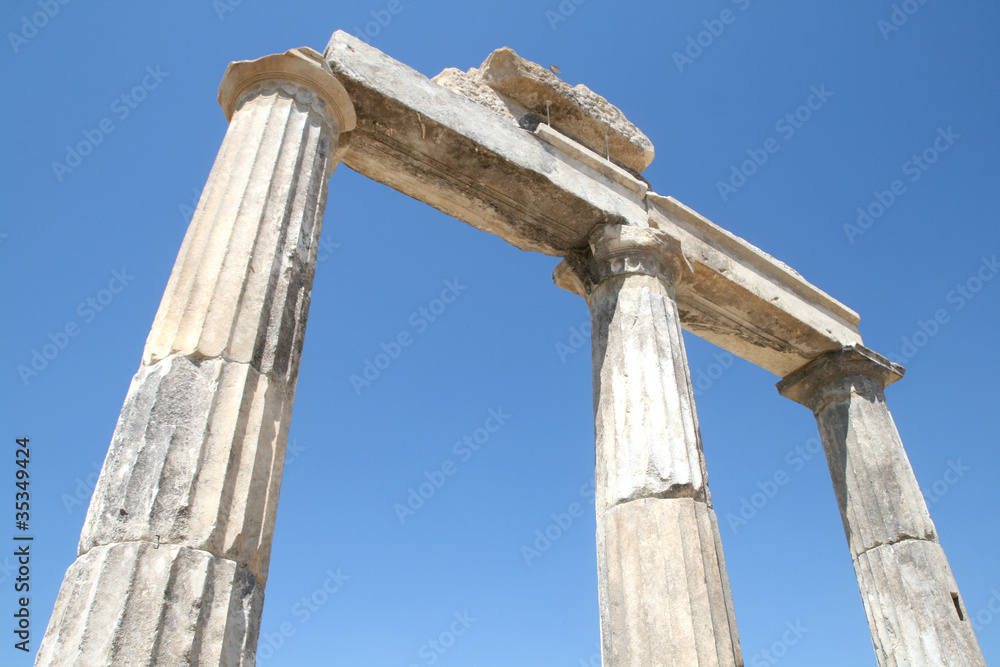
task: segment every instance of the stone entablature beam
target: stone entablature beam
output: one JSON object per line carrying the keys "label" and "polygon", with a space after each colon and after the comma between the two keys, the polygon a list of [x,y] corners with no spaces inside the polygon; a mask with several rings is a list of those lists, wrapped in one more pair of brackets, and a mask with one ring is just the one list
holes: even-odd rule
{"label": "stone entablature beam", "polygon": [[[535,113],[518,116],[525,108],[468,74],[449,69],[432,80],[356,38],[338,30],[324,55],[356,105],[358,121],[342,160],[347,166],[520,248],[563,257],[586,248],[591,230],[608,222],[661,229],[681,241],[694,272],[676,288],[682,327],[782,377],[824,352],[861,342],[857,314],[823,293],[783,263],[725,231],[673,199],[650,193],[648,183],[615,161],[615,146],[610,146],[611,158],[561,133],[557,117],[550,126]],[[529,95],[518,96],[503,86],[499,87],[530,105]],[[497,86],[496,73],[482,80]],[[619,118],[616,126],[632,132]],[[537,96],[537,86],[527,92]]]}

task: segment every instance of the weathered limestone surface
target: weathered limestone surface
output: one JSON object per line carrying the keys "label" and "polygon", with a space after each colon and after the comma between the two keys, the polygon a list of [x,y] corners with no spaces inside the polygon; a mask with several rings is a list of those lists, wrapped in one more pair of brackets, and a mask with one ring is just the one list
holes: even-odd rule
{"label": "weathered limestone surface", "polygon": [[485,231],[496,234],[520,248],[558,256],[585,245],[589,231],[602,221],[619,220],[646,226],[646,208],[639,193],[625,191],[611,178],[597,174],[520,127],[511,111],[506,115],[437,83],[352,36],[338,30],[330,40],[324,56],[350,94],[359,118],[343,163],[357,171]]}
{"label": "weathered limestone surface", "polygon": [[937,541],[905,540],[866,551],[855,559],[854,566],[859,582],[865,582],[862,597],[879,666],[894,667],[931,665],[984,667],[985,663],[944,551]]}
{"label": "weathered limestone surface", "polygon": [[599,599],[602,612],[602,653],[604,665],[683,667],[690,666],[743,665],[729,586],[715,512],[707,503],[687,498],[664,499],[643,498],[617,506],[605,512],[597,524]]}
{"label": "weathered limestone surface", "polygon": [[672,283],[686,270],[679,250],[668,236],[646,229],[608,225],[597,228],[591,237],[591,250],[575,271],[590,304],[592,319],[596,452],[596,488],[599,580],[603,661],[609,667],[661,665],[742,665],[737,629],[715,513],[711,505],[691,383]]}
{"label": "weathered limestone surface", "polygon": [[900,378],[904,369],[859,345],[825,355],[778,383],[779,392],[815,411],[880,667],[928,665],[985,666],[956,584],[884,396],[884,386]]}
{"label": "weathered limestone surface", "polygon": [[173,355],[151,366],[143,366],[133,381],[88,512],[80,542],[81,554],[98,545],[140,540],[151,542],[184,544],[237,562],[265,586],[292,403],[282,386],[248,364],[223,360]]}
{"label": "weathered limestone surface", "polygon": [[469,71],[469,75],[480,80],[498,93],[518,104],[528,112],[600,154],[607,154],[614,161],[636,174],[641,173],[653,161],[654,149],[652,142],[613,105],[584,85],[570,86],[546,68],[522,58],[510,48],[504,47],[493,52],[480,67]]}
{"label": "weathered limestone surface", "polygon": [[823,353],[862,343],[858,327],[860,320],[858,314],[815,287],[789,266],[715,224],[675,199],[650,192],[647,196],[650,226],[665,231],[680,242],[692,270],[677,287],[677,299],[683,326],[690,332],[782,377],[801,367]]}
{"label": "weathered limestone surface", "polygon": [[94,548],[76,560],[69,570],[58,596],[49,629],[36,657],[35,665],[130,666],[218,665],[228,667],[253,664],[264,594],[262,586],[251,574],[231,561],[199,550],[173,545],[154,545],[147,542],[128,542]]}
{"label": "weathered limestone surface", "polygon": [[816,412],[880,665],[984,665],[955,583],[882,394],[903,371],[860,346],[857,314],[809,284],[793,270],[669,197],[658,196],[639,175],[653,157],[652,145],[613,105],[583,86],[572,87],[508,49],[498,50],[477,71],[446,70],[432,81],[356,39],[338,31],[323,56],[307,48],[229,66],[218,99],[231,124],[180,252],[123,408],[81,537],[78,557],[67,573],[37,659],[39,665],[253,665],[285,449],[329,176],[341,158],[356,170],[524,249],[566,257],[553,274],[557,284],[586,298],[592,313],[599,576],[603,659],[610,667],[664,665],[743,665],[717,520],[712,507],[681,326],[783,377],[778,389]]}
{"label": "weathered limestone surface", "polygon": [[[574,140],[559,124],[518,125],[527,108],[490,87],[477,75],[448,68],[433,81],[352,36],[338,31],[332,38],[324,55],[348,90],[358,110],[358,127],[350,136],[350,148],[343,160],[353,169],[523,249],[563,257],[585,249],[594,226],[609,222],[661,229],[680,241],[693,270],[676,289],[683,327],[782,377],[823,353],[860,342],[857,314],[815,288],[789,267],[729,233],[673,199],[650,192],[647,184],[606,158],[602,141],[595,149]],[[578,113],[587,116],[587,105],[570,95],[565,104],[577,104]],[[552,89],[560,87],[554,74],[539,74]],[[517,69],[535,71],[538,66],[518,59]],[[504,59],[515,59],[514,52],[502,50]]]}
{"label": "weathered limestone surface", "polygon": [[142,364],[131,385],[82,531],[78,558],[65,577],[54,614],[39,651],[38,665],[253,665],[286,444],[329,176],[336,163],[338,137],[355,122],[349,99],[317,51],[299,49],[229,66],[218,98],[231,123],[178,256],[146,344]]}

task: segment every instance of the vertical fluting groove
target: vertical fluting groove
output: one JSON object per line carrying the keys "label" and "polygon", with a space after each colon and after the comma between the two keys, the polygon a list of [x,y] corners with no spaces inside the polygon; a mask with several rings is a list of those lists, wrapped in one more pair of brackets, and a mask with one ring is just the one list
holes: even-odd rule
{"label": "vertical fluting groove", "polygon": [[[644,476],[653,484],[681,476],[672,469],[677,461],[684,461],[684,452],[677,453],[677,439],[672,436],[668,414],[676,414],[674,387],[669,384],[674,380],[669,372],[669,364],[660,362],[651,369],[642,361],[650,359],[669,359],[672,350],[664,346],[663,333],[654,328],[651,335],[629,336],[636,344],[636,349],[626,351],[626,359],[633,362],[633,372],[644,375],[642,382],[630,383],[631,394],[628,398],[628,404],[641,406],[642,414],[638,424],[630,425],[633,433],[647,432],[653,434],[662,434],[663,443],[646,442],[644,446],[636,448],[635,457],[644,456],[646,461],[637,463],[636,470],[644,470]],[[639,292],[639,300],[636,318],[646,324],[658,321],[665,321],[663,310],[657,308],[657,301],[649,288],[643,285]],[[655,490],[642,488],[639,493]],[[666,410],[653,407],[667,405]],[[664,470],[670,471],[664,476]]]}
{"label": "vertical fluting groove", "polygon": [[[121,576],[122,567],[106,567],[110,563],[120,563],[121,554],[108,552],[99,562],[101,567],[92,590],[96,601],[96,608],[90,607],[95,613],[90,616],[84,635],[81,639],[81,646],[89,648],[81,653],[79,661],[83,664],[100,664],[100,657],[104,654],[109,654],[115,648],[111,638],[121,630],[124,618],[124,610],[131,593],[135,587],[137,568],[127,568],[125,577]],[[100,628],[96,632],[92,625],[101,625],[97,619],[104,619],[105,624],[110,619],[115,632],[104,635],[104,641],[93,641],[92,637],[101,636]]]}
{"label": "vertical fluting groove", "polygon": [[[272,280],[276,265],[281,264],[280,241],[288,217],[282,214],[287,209],[290,191],[294,189],[300,150],[294,145],[296,137],[295,126],[303,122],[302,115],[294,113],[294,101],[278,98],[273,105],[262,144],[263,157],[255,161],[253,173],[243,197],[234,234],[245,237],[245,246],[228,247],[201,334],[206,351],[227,356],[235,360],[251,362],[250,353],[258,337],[267,333],[261,326],[261,316],[270,292],[268,283]],[[243,321],[247,324],[249,340],[243,345],[235,344],[240,341]],[[284,123],[274,123],[274,116],[284,117]]]}
{"label": "vertical fluting groove", "polygon": [[300,357],[307,317],[308,301],[303,302],[303,296],[310,293],[314,274],[314,265],[307,260],[312,254],[311,244],[313,228],[322,223],[316,217],[317,198],[323,191],[317,191],[316,184],[325,178],[326,168],[325,160],[321,160],[319,146],[324,137],[322,129],[316,122],[307,122],[303,130],[300,160],[309,167],[300,169],[304,175],[297,183],[296,190],[289,199],[289,209],[286,214],[289,221],[285,228],[283,250],[283,262],[276,277],[276,285],[285,280],[289,283],[278,295],[268,314],[269,330],[276,332],[287,331],[287,344],[277,335],[269,335],[258,340],[253,357],[261,359],[262,366],[269,368],[274,376],[282,378],[282,383],[293,396],[298,366],[292,361]]}
{"label": "vertical fluting groove", "polygon": [[[218,392],[218,410],[213,414],[222,417],[220,425],[213,418],[206,444],[212,450],[209,457],[218,473],[206,478],[199,500],[198,514],[213,515],[215,519],[206,526],[208,532],[203,536],[212,551],[234,559],[245,567],[258,543],[245,534],[241,550],[229,537],[234,506],[250,500],[239,493],[240,487],[239,477],[249,432],[255,437],[254,446],[268,447],[263,434],[253,428],[261,419],[254,413],[260,410],[259,400],[262,392],[266,394],[270,388],[267,377],[244,365],[234,366],[227,365],[220,380]],[[255,572],[264,583],[266,578]],[[237,527],[237,533],[242,534],[241,527]]]}
{"label": "vertical fluting groove", "polygon": [[[867,443],[865,461],[855,461],[853,466],[855,485],[851,497],[854,502],[851,508],[857,522],[861,513],[871,514],[869,521],[861,523],[871,532],[864,536],[864,543],[856,546],[855,550],[873,545],[883,540],[896,539],[901,532],[912,533],[913,522],[898,515],[900,500],[912,489],[899,489],[892,462],[884,455],[883,431],[877,426],[874,430],[872,422],[878,416],[867,414],[865,408],[867,398],[853,393],[848,400],[847,409],[853,416],[851,423],[858,425],[853,434],[847,433],[853,442],[855,450],[860,452],[859,442]],[[860,494],[862,488],[870,494],[869,499],[875,507],[883,508],[881,512],[873,512],[864,507],[866,499]],[[876,480],[877,473],[881,479]]]}
{"label": "vertical fluting groove", "polygon": [[211,327],[213,316],[223,318],[225,312],[239,307],[238,293],[221,291],[220,281],[238,260],[243,266],[244,276],[249,255],[249,249],[259,230],[261,209],[266,199],[266,194],[259,191],[270,179],[279,147],[276,143],[273,120],[280,111],[286,111],[290,101],[278,96],[272,99],[260,97],[250,102],[254,106],[267,105],[267,112],[260,122],[259,138],[255,144],[247,146],[248,171],[245,179],[241,179],[239,191],[227,191],[216,221],[210,243],[197,268],[198,277],[183,316],[185,322],[174,350],[199,356],[213,357],[223,355],[229,332],[225,331],[226,341],[206,339],[206,327]]}
{"label": "vertical fluting groove", "polygon": [[[266,222],[265,217],[268,208],[276,203],[272,196],[275,186],[284,188],[289,173],[282,171],[281,155],[287,128],[298,120],[290,111],[294,106],[292,100],[277,96],[270,106],[258,153],[254,157],[249,179],[239,199],[232,198],[239,202],[230,235],[226,237],[222,262],[213,262],[209,267],[214,271],[213,280],[201,283],[206,293],[204,301],[195,298],[192,303],[200,306],[194,324],[189,330],[197,339],[191,341],[201,355],[210,357],[224,355],[237,361],[250,361],[237,351],[229,348],[235,322],[242,308],[246,307],[244,288],[252,265],[253,253],[260,237],[274,232]],[[265,256],[274,262],[273,252]],[[191,345],[186,345],[183,349],[191,349]]]}
{"label": "vertical fluting groove", "polygon": [[[178,506],[169,525],[165,525],[164,534],[178,536],[196,543],[199,537],[198,526],[194,524],[197,494],[200,487],[209,483],[210,477],[206,478],[205,474],[210,468],[210,441],[215,412],[219,397],[218,389],[224,366],[210,361],[191,360],[198,370],[212,368],[212,373],[208,383],[211,389],[203,423],[192,425],[192,440],[200,444],[190,457],[192,461],[191,466],[180,475],[185,483],[185,491],[178,501]],[[181,360],[175,356],[171,356],[156,365],[171,363]],[[179,442],[171,444],[172,448],[182,450],[190,449]],[[165,516],[169,516],[170,512],[164,512]]]}
{"label": "vertical fluting groove", "polygon": [[[199,242],[207,249],[195,258],[195,286],[204,293],[206,282],[214,288],[208,304],[194,288],[185,296],[183,279],[192,272],[189,267],[177,268],[172,293],[176,301],[188,297],[180,318],[186,331],[196,330],[195,357],[218,350],[232,361],[167,355],[136,377],[132,392],[137,395],[123,414],[119,430],[129,430],[134,436],[122,433],[113,457],[116,474],[105,476],[104,486],[119,486],[120,508],[104,503],[91,525],[81,542],[83,550],[123,538],[186,542],[249,566],[263,583],[270,551],[269,531],[275,517],[292,394],[304,329],[320,222],[316,217],[322,209],[329,141],[321,122],[289,98],[259,98],[246,106],[245,140],[222,152],[256,166],[237,177],[229,171],[222,198],[239,202],[202,207],[214,219],[211,227],[225,227],[227,216],[236,219],[226,230],[205,231]],[[169,343],[160,349],[192,354],[191,345]],[[160,316],[161,334],[177,322]],[[217,517],[207,525],[200,516],[212,508]],[[190,396],[204,396],[209,403],[190,405]],[[224,292],[236,298],[219,303]]]}
{"label": "vertical fluting groove", "polygon": [[950,667],[985,667],[970,621],[955,611],[961,605],[957,586],[883,393],[888,379],[898,379],[903,371],[864,347],[853,346],[821,356],[778,384],[781,393],[810,407],[816,415],[879,667],[903,667],[946,664]]}
{"label": "vertical fluting groove", "polygon": [[178,584],[179,567],[180,559],[174,559],[170,566],[166,582],[165,604],[160,607],[150,654],[153,664],[165,662],[164,658],[161,654],[161,645],[165,637],[180,630],[176,626],[182,623],[170,613],[176,609],[171,603],[175,601],[176,597],[170,593]]}
{"label": "vertical fluting groove", "polygon": [[717,521],[708,502],[707,477],[688,366],[673,293],[668,281],[649,275],[624,272],[602,279],[590,294],[594,364],[598,545],[601,612],[602,654],[606,667],[735,667],[742,664]]}
{"label": "vertical fluting groove", "polygon": [[[845,450],[851,474],[848,478],[847,495],[848,511],[853,525],[859,527],[860,546],[875,544],[877,534],[887,537],[885,517],[880,513],[872,512],[867,521],[860,521],[865,514],[864,499],[858,496],[865,491],[873,496],[880,493],[880,486],[872,476],[872,468],[878,466],[875,449],[877,444],[868,428],[866,420],[853,418],[864,416],[859,414],[854,405],[857,397],[852,395],[844,403],[843,409],[854,428],[845,434],[849,444]],[[859,451],[856,445],[862,442],[870,444],[865,452]],[[876,505],[882,505],[885,512],[890,509],[873,499]],[[856,554],[858,546],[852,546]]]}
{"label": "vertical fluting groove", "polygon": [[[731,633],[729,629],[729,603],[727,595],[723,606],[711,605],[704,599],[699,600],[699,604],[706,606],[705,613],[710,619],[712,628],[725,629],[725,632],[715,632],[715,646],[704,645],[701,652],[715,651],[717,646],[719,651],[731,651]],[[701,571],[705,574],[708,590],[723,590],[721,572],[725,571],[723,563],[718,557],[716,550],[702,547],[694,552],[700,559]],[[698,527],[699,544],[709,545],[718,548],[712,528],[714,512],[702,502],[695,501],[695,515]]]}
{"label": "vertical fluting groove", "polygon": [[[170,573],[172,563],[160,558],[143,558],[144,550],[141,546],[135,549],[137,557],[129,569],[131,581],[122,598],[115,601],[120,605],[119,618],[115,634],[122,634],[128,630],[152,619],[160,620],[163,606],[168,606]],[[111,642],[106,651],[107,656],[113,664],[127,664],[136,662],[127,645]],[[155,629],[152,634],[154,638],[158,633]],[[161,590],[167,592],[158,595]]]}
{"label": "vertical fluting groove", "polygon": [[212,228],[217,210],[224,199],[223,194],[238,171],[230,167],[232,163],[240,164],[245,162],[230,159],[231,154],[238,152],[242,145],[238,138],[242,138],[243,126],[249,121],[253,110],[235,117],[222,143],[219,154],[210,172],[209,177],[189,226],[163,296],[144,350],[143,363],[149,364],[173,352],[169,347],[164,351],[163,346],[174,340],[183,312],[183,305],[188,302],[196,272],[192,270],[198,264],[206,249],[206,239]]}
{"label": "vertical fluting groove", "polygon": [[[203,650],[216,645],[214,638],[210,637],[208,643],[205,636],[211,632],[210,613],[215,604],[218,597],[215,585],[211,583],[216,579],[216,559],[209,559],[206,563],[204,569],[196,571],[190,568],[183,568],[179,560],[174,562],[178,570],[184,577],[190,577],[200,573],[202,580],[200,587],[201,593],[194,602],[195,609],[187,612],[195,612],[194,627],[186,630],[192,636],[190,650],[186,652],[193,664],[200,664],[200,657]],[[227,617],[226,626],[231,621]]]}
{"label": "vertical fluting groove", "polygon": [[693,446],[685,448],[686,463],[690,470],[694,489],[701,492],[707,501],[709,497],[707,468],[703,454],[701,437],[693,391],[678,309],[676,305],[674,286],[664,285],[665,293],[661,298],[665,317],[670,324],[666,332],[671,346],[668,357],[678,404],[678,409],[685,417],[681,426],[683,441],[693,443]]}
{"label": "vertical fluting groove", "polygon": [[[254,392],[242,409],[247,418],[246,429],[256,434],[254,446],[247,446],[245,430],[239,441],[240,447],[230,459],[232,467],[227,476],[234,480],[232,495],[241,502],[220,506],[220,526],[223,537],[223,553],[238,552],[240,542],[244,541],[255,544],[255,550],[260,547],[261,522],[263,518],[265,494],[259,479],[265,466],[269,469],[273,458],[276,431],[274,421],[265,409],[266,398],[258,401],[258,393]],[[262,377],[259,381],[267,381]]]}
{"label": "vertical fluting groove", "polygon": [[[884,517],[881,512],[871,512],[867,522],[860,520],[870,513],[864,512],[864,499],[859,497],[861,493],[878,494],[880,486],[872,476],[872,463],[876,464],[874,448],[877,444],[872,438],[864,419],[852,419],[858,415],[853,405],[855,397],[851,395],[843,405],[843,410],[854,428],[845,433],[848,444],[844,451],[851,475],[847,477],[846,493],[847,511],[850,517],[851,525],[859,528],[858,535],[861,546],[874,544],[877,539],[874,535],[881,533],[883,537],[888,537],[885,531],[886,525]],[[861,452],[856,446],[860,442],[870,443],[867,451]],[[852,544],[852,549],[857,553],[858,547]],[[869,463],[868,457],[873,458]]]}
{"label": "vertical fluting groove", "polygon": [[[261,104],[252,104],[235,117],[225,140],[233,143],[232,159],[225,162],[217,159],[211,178],[225,174],[225,187],[221,188],[216,201],[210,206],[206,204],[204,216],[193,220],[192,226],[197,229],[197,235],[192,238],[191,246],[199,251],[197,255],[191,255],[174,265],[178,278],[176,291],[167,293],[161,303],[164,318],[161,327],[154,319],[154,331],[151,335],[146,357],[148,364],[174,353],[190,351],[180,339],[183,335],[182,327],[194,316],[196,300],[205,298],[204,291],[214,286],[214,282],[207,273],[216,257],[220,243],[220,235],[228,239],[241,193],[245,191],[250,178],[255,155],[259,148],[266,126],[258,117],[269,114],[269,109]],[[189,336],[200,334],[200,326],[186,326]],[[196,339],[189,349],[195,349]]]}
{"label": "vertical fluting groove", "polygon": [[[700,560],[692,558],[692,544],[684,544],[679,551],[679,559],[683,564],[683,592],[692,620],[704,616],[704,611],[702,590],[695,591],[692,583],[699,583],[704,582],[710,590],[710,583],[699,570]],[[699,665],[704,664],[704,655],[695,630],[695,621],[677,628],[683,633],[684,643],[679,646],[683,650],[682,654],[696,656]],[[674,535],[690,534],[690,525],[685,532],[680,514],[675,514],[673,522]],[[698,536],[697,525],[697,517],[694,515],[695,529],[694,536]],[[677,625],[676,621],[678,617],[671,615],[672,625]],[[660,501],[654,500],[648,502],[671,502],[671,500]],[[699,540],[694,550],[700,546]]]}
{"label": "vertical fluting groove", "polygon": [[[69,664],[78,664],[83,655],[84,649],[91,634],[89,630],[94,617],[78,613],[82,609],[99,613],[109,607],[111,603],[117,601],[113,585],[117,580],[112,581],[112,588],[109,595],[99,595],[100,577],[96,581],[80,577],[73,577],[73,587],[67,595],[57,600],[54,618],[58,613],[61,621],[66,621],[65,625],[60,624],[60,632],[54,642],[72,648],[73,658]],[[110,555],[107,551],[98,554],[96,558],[99,571],[103,570],[104,563]],[[75,562],[69,569],[67,574],[80,569]],[[43,647],[40,647],[38,658],[42,665],[41,659],[44,654]],[[71,606],[72,602],[84,603]],[[61,609],[59,602],[64,602]]]}
{"label": "vertical fluting groove", "polygon": [[37,664],[80,667],[102,665],[214,665],[240,667],[253,664],[295,383],[301,351],[328,178],[339,132],[353,127],[354,117],[348,96],[317,53],[306,49],[231,65],[220,90],[220,101],[231,123],[178,254],[115,431],[81,535],[78,557],[65,576],[53,615],[39,651]]}
{"label": "vertical fluting groove", "polygon": [[708,506],[713,534],[713,542],[715,546],[715,557],[720,576],[720,584],[725,598],[726,616],[725,620],[728,631],[729,648],[735,656],[735,662],[738,667],[742,667],[743,659],[735,613],[735,609],[721,538],[721,534],[717,517],[713,509]]}

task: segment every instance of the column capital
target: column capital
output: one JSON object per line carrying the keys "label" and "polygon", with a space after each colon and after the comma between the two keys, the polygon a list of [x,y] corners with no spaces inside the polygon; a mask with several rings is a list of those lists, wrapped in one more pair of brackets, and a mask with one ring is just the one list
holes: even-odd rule
{"label": "column capital", "polygon": [[901,378],[905,371],[903,367],[890,361],[881,355],[861,345],[851,345],[838,350],[831,351],[819,356],[778,382],[776,387],[781,395],[815,410],[822,401],[819,395],[827,393],[818,391],[833,382],[856,376],[860,376],[868,379],[863,388],[869,391],[882,392],[885,387]]}
{"label": "column capital", "polygon": [[335,77],[320,53],[308,47],[299,47],[280,54],[273,54],[254,60],[235,61],[229,64],[219,89],[218,101],[229,121],[246,100],[261,94],[281,93],[312,109],[322,116],[335,135],[354,129],[356,122],[356,113],[349,95],[343,86]]}
{"label": "column capital", "polygon": [[571,253],[554,269],[553,278],[556,285],[587,299],[603,281],[618,275],[650,275],[673,285],[690,265],[683,255],[679,241],[661,230],[621,224],[600,224],[593,229],[588,238],[588,248]]}

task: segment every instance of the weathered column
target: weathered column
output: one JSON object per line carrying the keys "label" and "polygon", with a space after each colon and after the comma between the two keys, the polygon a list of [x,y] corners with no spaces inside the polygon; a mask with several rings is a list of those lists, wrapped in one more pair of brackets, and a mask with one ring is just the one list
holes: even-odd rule
{"label": "weathered column", "polygon": [[36,660],[37,665],[253,665],[285,449],[329,177],[340,133],[354,128],[354,111],[347,94],[316,51],[303,48],[229,66],[218,99],[231,123],[176,261],[145,348],[142,363],[131,384],[87,515],[76,560],[66,574]]}
{"label": "weathered column", "polygon": [[903,368],[866,348],[854,346],[822,355],[777,384],[780,394],[809,407],[816,414],[878,661],[880,667],[946,665],[952,667],[985,665],[955,581],[900,438],[884,399],[884,387],[902,376]]}
{"label": "weathered column", "polygon": [[691,383],[674,291],[674,281],[688,268],[675,241],[652,229],[602,224],[590,236],[590,252],[570,257],[556,269],[555,283],[585,297],[591,309],[596,445],[596,495],[599,591],[603,664],[608,667],[735,666],[743,664],[716,516],[712,508]]}

